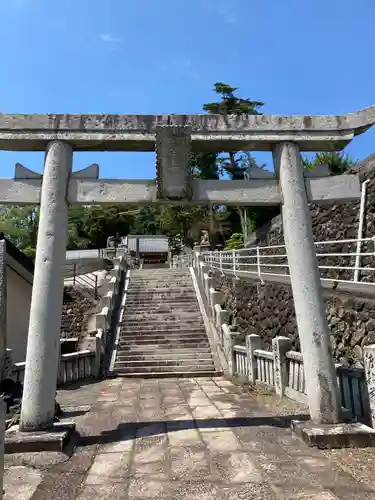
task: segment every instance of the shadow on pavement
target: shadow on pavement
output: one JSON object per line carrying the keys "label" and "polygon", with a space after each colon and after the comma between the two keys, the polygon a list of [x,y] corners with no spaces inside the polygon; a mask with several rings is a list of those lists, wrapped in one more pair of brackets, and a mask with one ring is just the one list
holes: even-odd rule
{"label": "shadow on pavement", "polygon": [[170,432],[191,429],[204,429],[246,427],[268,426],[273,427],[286,428],[290,427],[292,420],[307,420],[311,417],[306,414],[293,415],[274,417],[253,417],[231,418],[207,419],[195,419],[164,421],[134,422],[119,424],[116,429],[101,432],[100,435],[88,436],[79,436],[78,443],[79,446],[88,446],[96,444],[104,444],[133,439],[137,437],[150,437]]}

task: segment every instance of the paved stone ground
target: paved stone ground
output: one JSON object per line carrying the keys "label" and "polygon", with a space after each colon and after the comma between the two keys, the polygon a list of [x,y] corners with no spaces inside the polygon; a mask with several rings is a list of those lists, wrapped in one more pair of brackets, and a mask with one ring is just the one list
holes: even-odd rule
{"label": "paved stone ground", "polygon": [[82,437],[78,449],[71,459],[46,465],[39,456],[35,458],[35,468],[8,466],[5,476],[5,500],[91,500],[95,498],[117,500],[121,499],[132,500],[148,499],[161,500],[252,500],[300,499],[319,500],[375,499],[375,482],[358,465],[362,452],[375,459],[373,450],[325,452],[309,448],[291,434],[289,427],[291,405],[282,400],[281,406],[277,397],[248,392],[222,378],[200,378],[196,379],[133,380],[113,379],[60,391],[58,399],[76,422]]}

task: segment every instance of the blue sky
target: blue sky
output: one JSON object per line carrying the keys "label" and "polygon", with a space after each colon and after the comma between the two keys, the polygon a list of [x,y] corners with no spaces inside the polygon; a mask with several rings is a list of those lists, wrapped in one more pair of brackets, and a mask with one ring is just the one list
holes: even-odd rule
{"label": "blue sky", "polygon": [[[239,87],[239,95],[265,102],[264,112],[271,114],[343,114],[375,104],[375,0],[68,0],[0,0],[0,113],[199,113],[204,102],[213,100],[212,86],[217,80]],[[102,177],[153,178],[155,174],[153,154],[127,153],[80,153],[74,155],[74,169],[81,168],[93,162],[99,163]],[[43,154],[0,152],[0,177],[11,177],[16,161],[38,171],[42,170]],[[352,141],[347,151],[357,160],[375,152],[375,129]],[[259,161],[270,161],[269,155],[258,154]]]}

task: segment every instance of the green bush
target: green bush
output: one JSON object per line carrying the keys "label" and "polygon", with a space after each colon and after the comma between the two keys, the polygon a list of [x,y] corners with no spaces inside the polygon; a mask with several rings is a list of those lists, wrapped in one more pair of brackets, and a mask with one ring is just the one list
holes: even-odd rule
{"label": "green bush", "polygon": [[244,248],[244,241],[243,234],[241,233],[233,233],[230,238],[230,239],[226,241],[226,245],[225,250],[234,250]]}

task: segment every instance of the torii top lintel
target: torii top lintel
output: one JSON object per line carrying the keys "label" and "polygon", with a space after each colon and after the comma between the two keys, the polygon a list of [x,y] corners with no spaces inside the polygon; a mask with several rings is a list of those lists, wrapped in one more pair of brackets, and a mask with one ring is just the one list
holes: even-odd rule
{"label": "torii top lintel", "polygon": [[16,115],[6,114],[0,115],[0,149],[5,150],[43,151],[50,140],[66,140],[78,151],[155,151],[156,130],[167,126],[173,126],[184,129],[191,137],[191,148],[196,151],[254,150],[259,151],[273,150],[275,144],[282,141],[290,141],[299,143],[301,151],[326,151],[343,149],[356,135],[361,134],[375,123],[375,105],[356,112],[340,116],[326,116],[322,115],[310,116],[244,115],[239,116],[203,115],[73,115],[66,114],[26,115]]}

